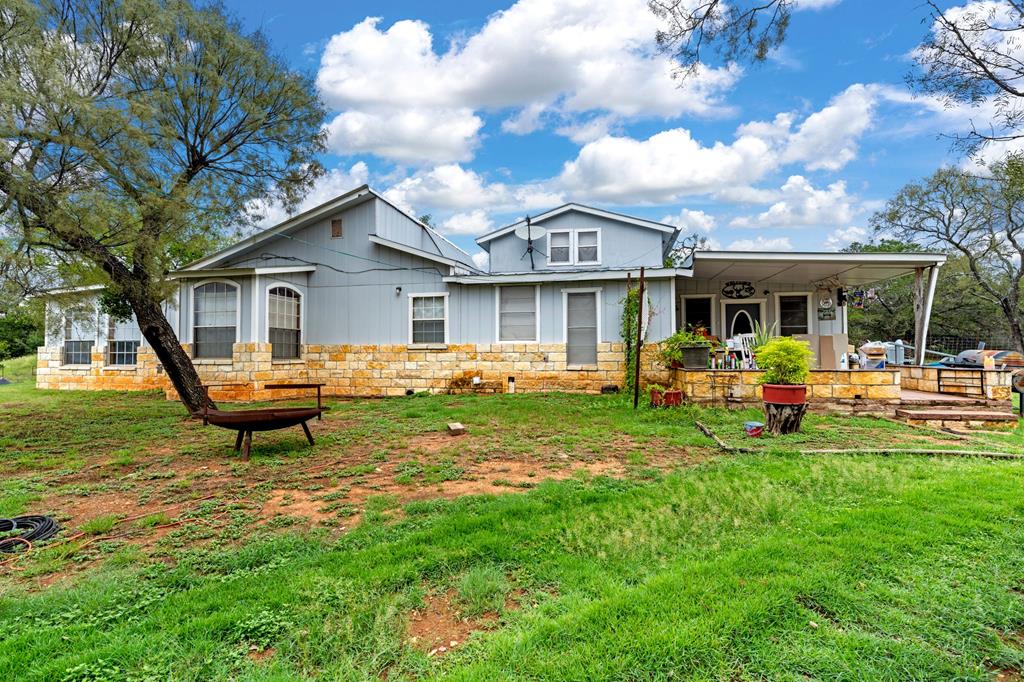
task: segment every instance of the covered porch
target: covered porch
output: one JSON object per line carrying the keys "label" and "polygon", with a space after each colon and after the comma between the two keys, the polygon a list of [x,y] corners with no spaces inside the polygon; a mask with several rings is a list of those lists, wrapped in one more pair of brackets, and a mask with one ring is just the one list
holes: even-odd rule
{"label": "covered porch", "polygon": [[[915,347],[922,356],[926,344],[938,270],[946,261],[945,255],[929,253],[809,253],[697,251],[691,257],[688,268],[692,274],[675,278],[675,328],[680,329],[701,325],[722,341],[752,332],[755,323],[778,334],[807,340],[814,352],[816,369],[837,370],[849,346],[848,309],[852,293],[879,282],[909,274],[915,277]],[[916,364],[923,364],[925,358],[919,357]]]}

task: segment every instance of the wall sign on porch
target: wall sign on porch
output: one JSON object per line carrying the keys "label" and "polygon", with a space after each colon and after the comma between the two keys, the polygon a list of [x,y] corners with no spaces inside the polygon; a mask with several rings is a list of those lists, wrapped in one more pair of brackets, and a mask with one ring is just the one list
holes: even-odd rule
{"label": "wall sign on porch", "polygon": [[752,283],[748,281],[727,281],[722,289],[722,295],[727,298],[732,299],[744,299],[749,298],[754,295],[755,289]]}
{"label": "wall sign on porch", "polygon": [[818,321],[828,321],[836,319],[836,311],[834,306],[825,307],[819,306],[818,309]]}

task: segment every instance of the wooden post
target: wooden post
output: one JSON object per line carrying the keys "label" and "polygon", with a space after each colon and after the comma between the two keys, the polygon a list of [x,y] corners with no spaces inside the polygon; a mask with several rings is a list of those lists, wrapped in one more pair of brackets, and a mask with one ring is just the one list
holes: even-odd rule
{"label": "wooden post", "polygon": [[643,266],[640,268],[639,285],[638,314],[637,323],[637,332],[635,368],[633,406],[635,410],[638,406],[639,399],[640,381],[641,355],[643,340],[643,308],[645,281],[645,270]]}

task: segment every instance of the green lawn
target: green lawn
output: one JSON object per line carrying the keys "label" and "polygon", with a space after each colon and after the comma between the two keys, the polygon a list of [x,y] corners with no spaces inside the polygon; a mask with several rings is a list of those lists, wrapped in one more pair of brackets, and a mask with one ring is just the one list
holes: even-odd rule
{"label": "green lawn", "polygon": [[[874,419],[809,418],[803,435],[746,440],[741,423],[757,413],[693,409],[633,412],[621,398],[556,395],[450,396],[335,402],[310,450],[299,433],[281,432],[257,439],[252,463],[243,464],[231,453],[230,434],[183,421],[181,407],[152,394],[41,393],[23,381],[0,389],[0,515],[33,511],[55,512],[80,539],[40,550],[0,569],[0,680],[566,679],[671,680],[980,680],[1011,679],[1024,663],[1024,462],[967,458],[796,454],[802,448],[895,446],[1021,451],[1021,433],[959,440]],[[752,454],[721,454],[692,424],[698,418],[734,445],[756,446]],[[446,421],[467,424],[470,434],[453,440],[439,433]]]}

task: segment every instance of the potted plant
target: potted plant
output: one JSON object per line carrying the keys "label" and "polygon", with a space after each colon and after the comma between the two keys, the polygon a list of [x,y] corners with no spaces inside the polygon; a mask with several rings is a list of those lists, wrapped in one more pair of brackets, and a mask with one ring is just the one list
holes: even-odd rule
{"label": "potted plant", "polygon": [[712,341],[703,334],[695,330],[684,330],[678,331],[670,337],[662,342],[659,356],[662,363],[671,368],[704,369],[708,368],[709,355]]}
{"label": "potted plant", "polygon": [[682,390],[670,389],[658,384],[652,384],[647,387],[650,395],[650,405],[653,407],[673,407],[682,405]]}
{"label": "potted plant", "polygon": [[773,434],[795,433],[799,431],[803,416],[806,411],[806,382],[813,354],[807,342],[787,337],[776,337],[756,349],[758,366],[764,373],[760,379],[765,406],[766,428]]}

